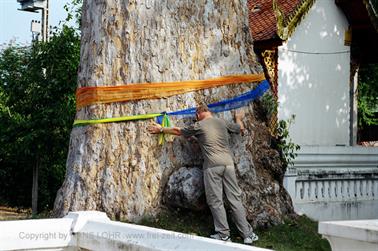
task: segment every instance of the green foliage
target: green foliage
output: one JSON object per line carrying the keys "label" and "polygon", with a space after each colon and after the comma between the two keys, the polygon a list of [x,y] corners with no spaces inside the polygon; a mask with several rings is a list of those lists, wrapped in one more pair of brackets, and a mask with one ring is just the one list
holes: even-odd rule
{"label": "green foliage", "polygon": [[80,27],[81,21],[81,16],[82,10],[83,0],[71,0],[71,2],[67,3],[64,5],[64,9],[67,13],[67,16],[65,20],[67,22],[71,22],[69,21],[74,20],[76,24]]}
{"label": "green foliage", "polygon": [[360,127],[367,125],[378,125],[378,116],[377,118],[378,112],[378,64],[371,64],[369,65],[365,65],[361,66],[359,74],[358,93],[358,123]]}
{"label": "green foliage", "polygon": [[262,106],[267,117],[268,118],[269,118],[277,111],[278,107],[278,103],[276,100],[276,99],[273,94],[269,91],[264,94],[260,100],[261,100]]}
{"label": "green foliage", "polygon": [[[277,143],[277,147],[281,154],[281,158],[286,166],[293,165],[293,161],[297,155],[296,151],[297,152],[300,148],[300,146],[294,143],[291,139],[289,133],[289,126],[293,123],[295,119],[295,115],[291,115],[293,116],[287,120],[280,120],[277,125],[273,134],[276,135]],[[278,108],[278,103],[274,95],[270,92],[266,92],[260,100],[262,105],[263,111],[269,121],[272,116],[276,116],[276,112]]]}
{"label": "green foliage", "polygon": [[48,208],[52,206],[56,192],[60,185],[64,176],[69,136],[75,112],[75,99],[74,94],[76,86],[80,51],[80,40],[75,30],[65,26],[46,43],[38,42],[29,47],[9,46],[0,53],[0,143],[0,200],[5,201],[12,206],[30,206],[31,196],[32,170],[33,166],[38,164],[40,169],[39,199],[39,208]]}
{"label": "green foliage", "polygon": [[289,166],[293,165],[293,161],[297,155],[297,153],[296,153],[300,148],[300,146],[294,143],[290,137],[289,135],[289,131],[290,125],[294,122],[295,118],[295,115],[292,115],[290,119],[286,120],[280,120],[278,123],[277,129],[278,147],[281,153],[281,156],[284,162],[287,166]]}

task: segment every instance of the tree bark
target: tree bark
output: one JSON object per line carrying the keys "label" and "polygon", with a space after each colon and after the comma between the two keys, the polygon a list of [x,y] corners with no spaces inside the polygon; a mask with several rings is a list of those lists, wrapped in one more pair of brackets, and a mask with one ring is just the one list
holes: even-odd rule
{"label": "tree bark", "polygon": [[[161,82],[202,79],[234,74],[262,73],[262,67],[257,63],[248,26],[248,12],[246,0],[150,0],[138,1],[98,0],[92,1],[86,0],[83,5],[81,59],[78,86],[112,86],[146,82]],[[137,220],[144,215],[157,213],[160,207],[162,192],[170,174],[181,167],[201,166],[200,149],[178,136],[162,146],[158,145],[157,137],[149,134],[146,130],[149,121],[134,121],[132,122],[101,124],[73,128],[71,135],[65,180],[57,195],[54,209],[55,215],[62,216],[72,210],[100,210],[117,219]],[[276,152],[267,145],[269,138],[268,128],[259,120],[252,104],[245,108],[248,136],[235,136],[232,140],[240,184],[244,191],[243,199],[248,211],[248,216],[254,223],[279,222],[285,214],[292,211],[290,198],[282,187],[282,177],[283,169]],[[250,84],[241,84],[188,93],[164,99],[93,105],[80,109],[76,114],[76,119],[103,118],[177,110],[195,106],[198,101],[210,103],[235,96],[252,88]],[[180,126],[190,123],[191,119],[172,119],[174,124]],[[276,167],[262,166],[267,157],[271,163],[275,162]],[[225,112],[218,116],[231,120],[231,112]],[[269,153],[274,156],[259,156],[263,152]],[[254,133],[258,128],[262,133]]]}
{"label": "tree bark", "polygon": [[33,171],[32,194],[32,214],[33,216],[37,215],[38,211],[38,185],[39,167],[39,161],[38,157],[37,157],[35,165],[33,167]]}

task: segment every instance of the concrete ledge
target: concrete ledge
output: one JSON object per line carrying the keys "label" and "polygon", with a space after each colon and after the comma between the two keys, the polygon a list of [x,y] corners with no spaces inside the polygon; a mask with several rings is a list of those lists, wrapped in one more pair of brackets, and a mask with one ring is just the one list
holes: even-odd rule
{"label": "concrete ledge", "polygon": [[135,250],[141,251],[148,250],[205,250],[224,251],[228,250],[253,251],[268,251],[268,249],[264,249],[251,246],[227,242],[181,233],[154,228],[112,221],[107,217],[105,213],[94,211],[82,211],[78,212],[72,212],[62,219],[6,221],[0,222],[0,250],[52,250],[77,251],[81,248],[93,251]]}
{"label": "concrete ledge", "polygon": [[326,201],[306,202],[307,203],[297,202],[295,205],[295,210],[299,215],[305,214],[318,221],[336,221],[343,220],[358,219],[362,217],[361,214],[366,219],[375,219],[378,213],[375,211],[378,207],[378,200],[371,200],[369,201],[348,201],[340,202],[334,201],[324,202]]}
{"label": "concrete ledge", "polygon": [[301,146],[301,148],[298,152],[298,156],[294,161],[294,165],[296,169],[319,168],[323,167],[352,168],[365,168],[378,170],[378,148],[371,147],[347,146]]}
{"label": "concrete ledge", "polygon": [[0,250],[5,250],[44,249],[51,249],[53,248],[59,250],[64,247],[67,247],[74,244],[70,231],[73,220],[74,219],[65,218],[61,219],[51,219],[31,220],[9,221],[4,221],[0,222]]}
{"label": "concrete ledge", "polygon": [[333,251],[358,251],[362,250],[367,251],[378,251],[378,220],[360,220],[358,221],[340,221],[320,222],[319,225],[318,232],[323,235],[324,238],[327,238],[331,245]]}
{"label": "concrete ledge", "polygon": [[107,223],[95,221],[90,221],[84,226],[78,234],[78,247],[96,251],[105,250],[135,250],[139,248],[138,250],[207,250],[211,251],[242,250],[260,251],[267,250],[251,246],[228,242],[225,242],[197,236],[176,232],[159,229],[137,225],[124,223],[114,222]]}

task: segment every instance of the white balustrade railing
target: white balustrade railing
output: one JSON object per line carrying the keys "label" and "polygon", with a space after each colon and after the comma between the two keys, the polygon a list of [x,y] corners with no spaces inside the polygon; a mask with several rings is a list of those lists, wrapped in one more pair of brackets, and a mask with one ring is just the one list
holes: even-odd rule
{"label": "white balustrade railing", "polygon": [[295,210],[299,213],[303,213],[317,220],[342,220],[378,218],[378,148],[354,147],[320,147],[302,146],[294,162],[294,166],[289,168],[285,176],[284,184],[292,198]]}
{"label": "white balustrade railing", "polygon": [[371,173],[371,177],[360,177],[359,173],[350,174],[330,175],[324,175],[324,177],[314,177],[310,175],[299,174],[295,182],[295,189],[296,193],[294,199],[296,201],[327,201],[372,200],[378,199],[378,170],[375,174]]}

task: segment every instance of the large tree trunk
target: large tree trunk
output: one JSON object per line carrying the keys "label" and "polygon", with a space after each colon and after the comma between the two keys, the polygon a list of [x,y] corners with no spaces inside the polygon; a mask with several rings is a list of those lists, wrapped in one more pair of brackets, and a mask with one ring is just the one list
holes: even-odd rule
{"label": "large tree trunk", "polygon": [[[248,11],[245,0],[179,0],[146,0],[142,1],[128,0],[86,0],[83,5],[81,63],[79,73],[79,87],[87,86],[124,85],[129,83],[160,82],[203,79],[234,74],[261,73],[262,69],[256,60],[251,36],[248,27]],[[157,137],[149,134],[145,129],[149,121],[135,121],[119,123],[100,124],[73,128],[71,136],[65,181],[57,196],[54,211],[56,215],[61,216],[72,210],[100,210],[117,219],[137,220],[141,216],[157,212],[161,204],[162,192],[170,174],[181,167],[201,166],[200,151],[180,136],[160,147]],[[245,108],[247,113],[245,121],[249,133],[246,137],[235,136],[232,141],[240,183],[244,193],[243,199],[247,208],[248,216],[254,223],[279,222],[285,214],[292,211],[291,201],[282,186],[283,169],[277,152],[268,148],[269,133],[264,124],[258,121],[253,105]],[[81,109],[77,113],[77,119],[101,118],[170,111],[196,106],[196,101],[203,101],[209,103],[235,96],[251,88],[251,84],[242,84],[216,88],[174,96],[165,99],[94,105]],[[172,119],[176,126],[182,126],[190,121]],[[218,115],[231,120],[230,112],[226,112]]]}

